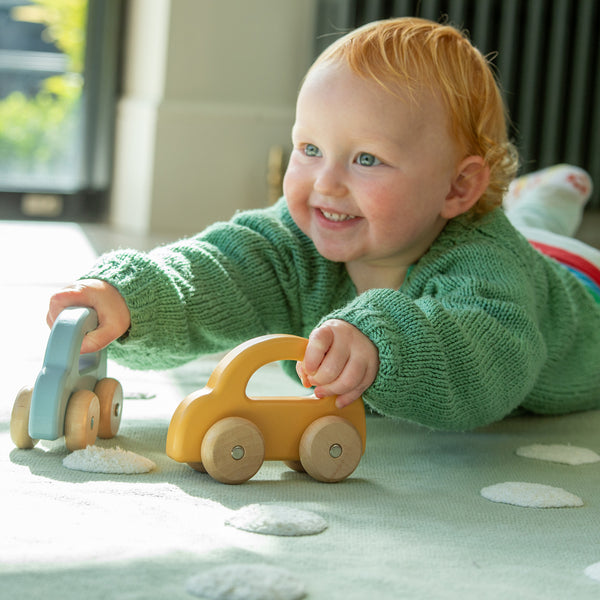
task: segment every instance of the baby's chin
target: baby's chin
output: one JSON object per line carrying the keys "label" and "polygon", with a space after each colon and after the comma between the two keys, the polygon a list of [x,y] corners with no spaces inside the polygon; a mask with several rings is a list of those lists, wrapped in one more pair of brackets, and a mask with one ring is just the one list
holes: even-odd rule
{"label": "baby's chin", "polygon": [[338,263],[347,263],[353,259],[353,258],[347,249],[333,249],[325,245],[317,243],[316,244],[313,239],[316,248],[320,255],[327,260]]}

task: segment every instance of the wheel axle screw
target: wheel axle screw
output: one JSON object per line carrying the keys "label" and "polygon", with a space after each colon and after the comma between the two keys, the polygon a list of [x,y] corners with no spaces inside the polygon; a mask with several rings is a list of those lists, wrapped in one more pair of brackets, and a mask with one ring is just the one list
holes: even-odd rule
{"label": "wheel axle screw", "polygon": [[244,457],[245,453],[245,451],[243,447],[239,445],[237,445],[233,447],[231,451],[231,455],[234,460],[240,460]]}
{"label": "wheel axle screw", "polygon": [[342,446],[339,444],[334,444],[330,446],[329,453],[332,458],[336,459],[340,457],[342,455],[343,451]]}

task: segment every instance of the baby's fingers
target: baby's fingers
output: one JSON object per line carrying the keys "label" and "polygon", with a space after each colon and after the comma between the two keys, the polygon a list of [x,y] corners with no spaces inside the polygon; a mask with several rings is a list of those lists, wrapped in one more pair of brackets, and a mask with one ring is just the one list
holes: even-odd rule
{"label": "baby's fingers", "polygon": [[46,321],[49,327],[53,325],[61,312],[65,309],[72,306],[86,306],[87,296],[84,289],[78,284],[73,284],[73,285],[63,289],[53,295],[50,299],[48,312],[46,317]]}
{"label": "baby's fingers", "polygon": [[334,340],[334,336],[330,328],[325,326],[316,329],[311,332],[302,365],[305,374],[311,377],[318,371],[322,363]]}
{"label": "baby's fingers", "polygon": [[301,382],[304,387],[308,388],[312,387],[312,385],[305,371],[304,370],[302,362],[298,361],[296,364],[296,370],[297,374],[300,379]]}
{"label": "baby's fingers", "polygon": [[338,393],[334,388],[345,385],[344,373],[348,363],[349,357],[349,352],[339,350],[331,351],[326,354],[317,371],[309,377],[312,383],[317,386],[317,390],[321,388],[327,388],[327,392],[320,395],[330,395],[333,393]]}
{"label": "baby's fingers", "polygon": [[115,333],[104,327],[99,327],[96,329],[89,332],[84,336],[81,347],[81,353],[87,353],[98,352],[110,344],[115,339]]}
{"label": "baby's fingers", "polygon": [[57,292],[51,297],[46,320],[49,326],[53,325],[59,315],[65,308],[73,306],[86,306],[94,309],[98,317],[98,327],[84,337],[81,348],[82,353],[96,352],[107,346],[114,340],[126,333],[130,325],[130,315],[126,303],[116,288],[100,280],[81,280]]}
{"label": "baby's fingers", "polygon": [[358,393],[353,391],[348,393],[337,396],[335,403],[336,408],[340,409],[344,408],[360,398],[362,395],[362,393]]}
{"label": "baby's fingers", "polygon": [[333,395],[338,396],[338,400],[337,404],[343,403],[346,396],[349,398],[348,403],[356,399],[362,395],[371,382],[367,373],[366,365],[359,362],[350,360],[344,366],[339,372],[337,377],[315,388],[315,395],[322,397]]}

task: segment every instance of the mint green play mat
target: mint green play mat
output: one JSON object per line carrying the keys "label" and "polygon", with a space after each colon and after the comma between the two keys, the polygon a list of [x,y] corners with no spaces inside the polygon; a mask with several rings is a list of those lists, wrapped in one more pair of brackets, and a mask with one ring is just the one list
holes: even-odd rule
{"label": "mint green play mat", "polygon": [[[33,382],[41,363],[48,332],[44,322],[48,294],[83,271],[96,254],[79,227],[72,225],[12,225],[0,223],[0,237],[11,246],[13,258],[2,282],[2,396],[0,402],[0,481],[3,510],[0,514],[0,598],[11,600],[38,598],[45,600],[193,599],[185,586],[190,579],[225,565],[258,565],[283,569],[304,585],[306,598],[318,600],[474,599],[549,600],[567,598],[590,600],[600,598],[600,581],[592,577],[600,560],[600,462],[573,466],[518,456],[516,449],[533,444],[566,444],[600,452],[600,411],[559,417],[519,416],[471,433],[444,433],[372,416],[367,417],[367,451],[355,472],[343,483],[322,484],[279,463],[266,463],[249,482],[236,486],[224,485],[166,457],[165,445],[170,416],[186,394],[203,386],[220,357],[210,357],[171,371],[146,373],[131,371],[109,362],[109,374],[122,382],[126,397],[119,436],[97,442],[101,447],[119,447],[154,461],[156,469],[144,474],[99,474],[68,469],[62,464],[67,452],[62,441],[41,443],[32,450],[16,450],[9,437],[10,412],[17,389]],[[313,512],[328,524],[319,534],[294,537],[266,535],[238,529],[225,524],[235,511],[252,504],[272,504]],[[578,508],[529,508],[489,501],[480,494],[483,488],[505,482],[532,482],[561,488],[584,500]],[[251,382],[251,393],[272,396],[293,385],[275,363],[261,369]],[[42,257],[21,252],[34,241],[48,249]]]}

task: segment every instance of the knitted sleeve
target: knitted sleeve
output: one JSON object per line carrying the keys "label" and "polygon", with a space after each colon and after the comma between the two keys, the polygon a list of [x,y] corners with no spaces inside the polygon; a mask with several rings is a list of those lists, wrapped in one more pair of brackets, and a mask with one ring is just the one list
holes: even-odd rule
{"label": "knitted sleeve", "polygon": [[104,280],[116,287],[125,299],[131,314],[131,327],[125,339],[113,343],[109,348],[110,357],[136,369],[167,368],[192,360],[201,354],[224,350],[250,338],[272,332],[305,334],[319,318],[309,313],[322,305],[322,298],[316,297],[312,303],[306,283],[312,277],[337,285],[326,264],[322,266],[323,274],[313,264],[309,241],[295,230],[281,203],[270,209],[240,213],[229,222],[215,224],[197,236],[144,253],[130,250],[118,251],[104,256],[86,276]]}
{"label": "knitted sleeve", "polygon": [[546,347],[536,323],[535,310],[535,293],[525,270],[513,270],[509,277],[507,270],[516,265],[498,252],[477,248],[477,261],[466,260],[464,250],[448,251],[441,260],[414,269],[409,282],[400,290],[369,290],[351,303],[327,317],[343,319],[355,325],[375,343],[379,350],[380,368],[376,380],[364,395],[364,401],[380,414],[411,420],[436,429],[467,430],[499,420],[517,408],[533,387],[545,360]]}

